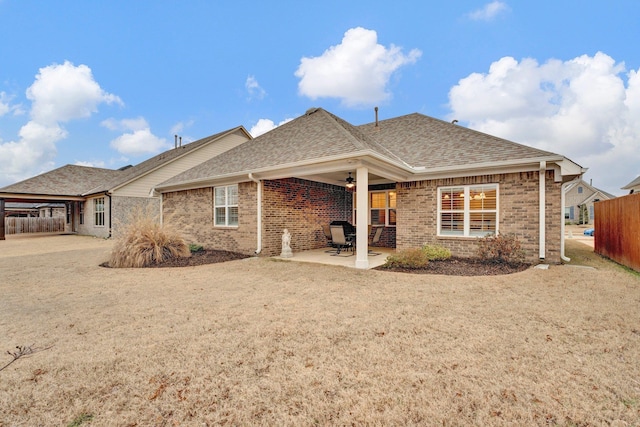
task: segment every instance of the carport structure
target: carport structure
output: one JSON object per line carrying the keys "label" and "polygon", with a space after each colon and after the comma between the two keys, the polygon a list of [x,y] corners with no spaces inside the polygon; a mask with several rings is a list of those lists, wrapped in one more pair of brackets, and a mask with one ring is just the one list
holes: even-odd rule
{"label": "carport structure", "polygon": [[6,203],[16,202],[21,203],[48,203],[52,202],[65,203],[67,211],[67,232],[77,232],[78,225],[82,220],[83,205],[89,196],[95,196],[95,190],[103,184],[112,180],[119,171],[115,170],[94,168],[72,165],[68,165],[54,170],[5,187],[0,188],[0,219],[0,240],[5,240],[5,229]]}

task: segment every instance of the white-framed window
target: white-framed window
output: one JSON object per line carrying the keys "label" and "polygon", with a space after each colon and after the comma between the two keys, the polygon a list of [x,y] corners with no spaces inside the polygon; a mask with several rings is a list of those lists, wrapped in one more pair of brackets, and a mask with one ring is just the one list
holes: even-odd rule
{"label": "white-framed window", "polygon": [[94,199],[94,226],[105,226],[105,197],[101,197]]}
{"label": "white-framed window", "polygon": [[214,226],[238,226],[238,185],[229,185],[229,186],[214,187]]}
{"label": "white-framed window", "polygon": [[[368,194],[368,202],[369,214],[368,219],[369,225],[376,226],[396,226],[396,190],[380,190],[378,191],[370,191]],[[354,223],[355,225],[356,211],[356,199],[354,196],[353,201],[353,213]]]}
{"label": "white-framed window", "polygon": [[438,188],[438,236],[454,236],[467,237],[484,236],[488,234],[495,234],[498,230],[498,211],[499,207],[498,190],[498,184],[486,184],[482,185],[471,185],[444,187]]}

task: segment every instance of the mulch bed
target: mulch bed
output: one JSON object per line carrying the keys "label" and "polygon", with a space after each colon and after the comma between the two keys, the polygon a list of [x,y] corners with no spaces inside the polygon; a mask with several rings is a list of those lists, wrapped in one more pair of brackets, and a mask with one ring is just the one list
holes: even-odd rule
{"label": "mulch bed", "polygon": [[217,263],[247,258],[251,256],[230,251],[216,250],[205,250],[207,249],[192,253],[190,257],[174,258],[158,264],[152,265],[149,267],[179,267],[194,266]]}
{"label": "mulch bed", "polygon": [[[399,272],[415,274],[436,274],[456,276],[475,276],[498,275],[510,274],[525,270],[531,265],[527,264],[488,263],[478,259],[470,258],[459,258],[454,257],[443,261],[431,261],[426,268],[418,269],[392,268],[376,267],[374,270]],[[251,256],[234,252],[219,250],[202,250],[191,254],[191,257],[175,258],[156,264],[148,266],[148,268],[183,267],[203,265],[243,259]],[[110,267],[107,261],[100,266],[106,267]]]}
{"label": "mulch bed", "polygon": [[531,265],[524,263],[513,264],[503,263],[491,263],[485,262],[479,259],[469,258],[457,258],[453,257],[447,260],[437,261],[430,261],[428,265],[424,268],[417,269],[376,267],[375,270],[389,271],[418,274],[436,274],[456,276],[476,276],[499,275],[510,274],[526,270]]}
{"label": "mulch bed", "polygon": [[[249,255],[242,254],[234,252],[219,250],[203,250],[192,253],[190,257],[183,257],[170,259],[160,263],[151,265],[146,268],[183,267],[194,266],[210,264],[242,259],[250,257]],[[108,262],[101,264],[102,267],[110,267]]]}

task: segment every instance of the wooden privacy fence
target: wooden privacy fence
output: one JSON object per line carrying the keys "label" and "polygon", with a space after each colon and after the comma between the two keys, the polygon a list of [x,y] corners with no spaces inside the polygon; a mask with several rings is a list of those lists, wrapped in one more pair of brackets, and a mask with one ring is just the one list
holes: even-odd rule
{"label": "wooden privacy fence", "polygon": [[594,204],[595,252],[635,270],[640,272],[640,193],[638,193],[603,201],[600,201]]}
{"label": "wooden privacy fence", "polygon": [[65,232],[65,218],[61,217],[10,217],[5,217],[5,235],[28,233],[40,233]]}

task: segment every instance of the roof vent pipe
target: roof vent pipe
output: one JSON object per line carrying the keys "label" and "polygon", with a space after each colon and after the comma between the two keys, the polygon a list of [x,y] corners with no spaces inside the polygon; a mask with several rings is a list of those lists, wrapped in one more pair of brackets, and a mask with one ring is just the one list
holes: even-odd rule
{"label": "roof vent pipe", "polygon": [[179,145],[181,148],[182,144],[182,138],[180,135],[179,140]]}
{"label": "roof vent pipe", "polygon": [[378,109],[377,105],[374,109],[375,113],[375,127],[377,128],[379,127],[378,116]]}
{"label": "roof vent pipe", "polygon": [[174,140],[175,148],[179,147],[178,146],[177,143],[178,145],[177,140],[178,136],[176,133],[174,136]]}

